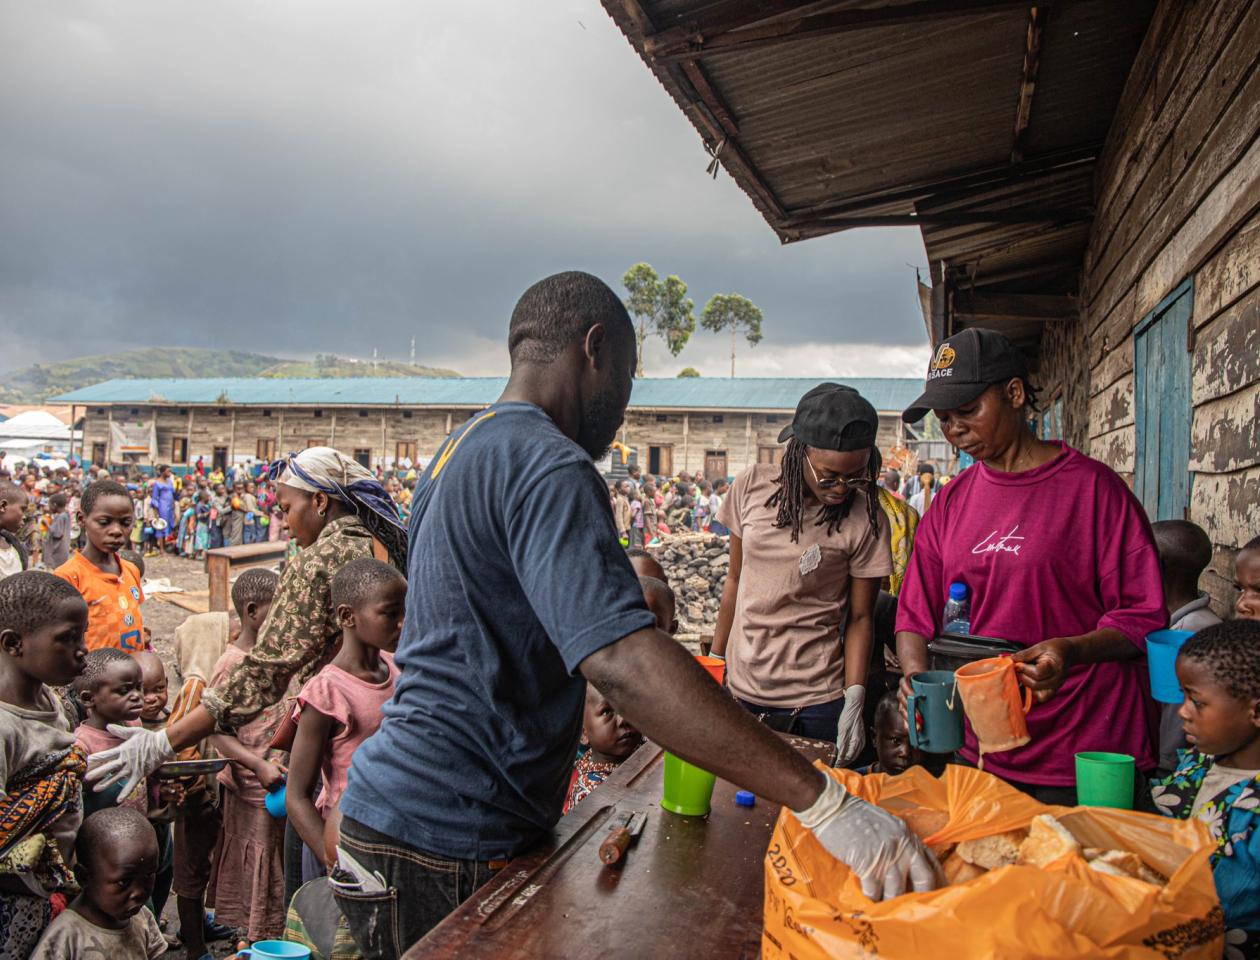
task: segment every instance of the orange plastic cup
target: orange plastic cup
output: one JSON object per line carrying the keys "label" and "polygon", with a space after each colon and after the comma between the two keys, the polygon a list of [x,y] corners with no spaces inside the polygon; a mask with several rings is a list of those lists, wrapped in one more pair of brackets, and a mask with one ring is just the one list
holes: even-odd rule
{"label": "orange plastic cup", "polygon": [[700,655],[695,658],[698,663],[711,675],[716,682],[720,685],[724,682],[725,661],[719,658]]}
{"label": "orange plastic cup", "polygon": [[975,661],[957,669],[955,675],[966,715],[978,740],[981,753],[1001,752],[1027,744],[1030,740],[1025,718],[1032,705],[1032,690],[1025,687],[1022,699],[1015,662],[1009,657],[998,657]]}

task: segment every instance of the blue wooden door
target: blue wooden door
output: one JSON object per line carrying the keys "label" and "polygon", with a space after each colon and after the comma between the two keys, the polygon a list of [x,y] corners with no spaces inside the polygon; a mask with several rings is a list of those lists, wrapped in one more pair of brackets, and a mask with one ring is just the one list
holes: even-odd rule
{"label": "blue wooden door", "polygon": [[1162,302],[1137,328],[1135,339],[1135,490],[1151,520],[1182,519],[1189,504],[1190,473],[1188,469],[1192,408],[1191,401],[1191,357],[1188,332],[1193,302],[1193,286],[1188,280]]}

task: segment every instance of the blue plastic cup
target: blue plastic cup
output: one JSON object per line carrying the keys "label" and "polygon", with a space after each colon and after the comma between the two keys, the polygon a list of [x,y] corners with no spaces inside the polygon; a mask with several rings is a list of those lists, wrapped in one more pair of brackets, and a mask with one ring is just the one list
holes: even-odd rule
{"label": "blue plastic cup", "polygon": [[1193,632],[1166,629],[1150,633],[1146,638],[1148,663],[1153,698],[1160,703],[1181,704],[1184,699],[1184,693],[1176,677],[1175,663],[1180,648]]}
{"label": "blue plastic cup", "polygon": [[286,817],[286,792],[287,784],[283,784],[266,793],[264,802],[267,810],[271,816],[278,819]]}

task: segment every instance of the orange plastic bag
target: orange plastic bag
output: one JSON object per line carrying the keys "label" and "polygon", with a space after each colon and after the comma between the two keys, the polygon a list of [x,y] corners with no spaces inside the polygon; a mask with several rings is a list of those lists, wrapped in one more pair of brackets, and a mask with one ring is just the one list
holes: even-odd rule
{"label": "orange plastic bag", "polygon": [[779,816],[766,857],[765,924],[761,949],[764,960],[820,960],[824,958],[930,958],[947,951],[948,960],[988,960],[992,958],[1220,958],[1225,927],[1209,864],[1212,842],[1204,824],[1121,810],[1044,806],[987,773],[952,765],[939,780],[917,767],[896,778],[828,768],[818,768],[840,780],[849,791],[898,814],[921,807],[949,814],[945,826],[924,839],[933,847],[1027,827],[1034,815],[1053,813],[1086,846],[1129,850],[1170,880],[1161,888],[1134,879],[1098,874],[1077,856],[1064,857],[1045,868],[1017,865],[993,870],[971,881],[877,903],[866,898],[855,875],[828,854],[786,808]]}

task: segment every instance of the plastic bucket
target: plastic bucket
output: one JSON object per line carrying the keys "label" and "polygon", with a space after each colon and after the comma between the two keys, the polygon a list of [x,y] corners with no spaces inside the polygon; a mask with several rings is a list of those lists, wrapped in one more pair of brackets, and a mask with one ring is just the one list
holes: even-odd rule
{"label": "plastic bucket", "polygon": [[665,751],[664,756],[664,780],[661,804],[662,808],[673,813],[685,816],[705,816],[710,812],[712,795],[716,780],[716,776]]}
{"label": "plastic bucket", "polygon": [[297,943],[278,940],[266,940],[253,943],[250,947],[238,952],[235,956],[243,960],[247,957],[251,960],[310,960],[312,954],[310,948]]}
{"label": "plastic bucket", "polygon": [[695,658],[698,663],[709,673],[718,684],[722,684],[724,680],[725,661],[719,658],[701,655]]}
{"label": "plastic bucket", "polygon": [[264,801],[265,807],[271,816],[278,819],[286,816],[286,783],[281,785],[266,793]]}
{"label": "plastic bucket", "polygon": [[1165,629],[1148,634],[1146,641],[1146,650],[1153,697],[1156,701],[1173,704],[1181,704],[1184,699],[1184,693],[1179,684],[1175,670],[1175,661],[1180,648],[1194,632]]}
{"label": "plastic bucket", "polygon": [[1079,805],[1095,807],[1109,807],[1121,809],[1132,809],[1134,796],[1135,760],[1131,755],[1105,752],[1082,752],[1075,755],[1077,787],[1077,801]]}

